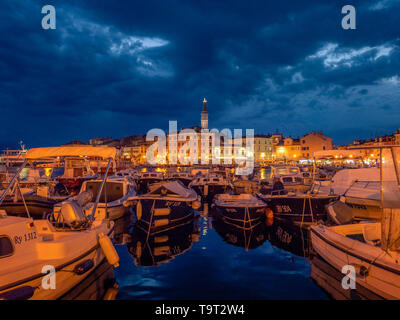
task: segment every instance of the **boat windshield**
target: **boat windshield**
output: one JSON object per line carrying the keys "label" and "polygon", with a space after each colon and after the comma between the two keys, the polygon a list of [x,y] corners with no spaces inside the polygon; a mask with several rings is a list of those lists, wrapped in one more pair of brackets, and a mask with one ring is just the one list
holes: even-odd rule
{"label": "boat windshield", "polygon": [[[101,203],[105,203],[105,199],[107,199],[107,203],[108,202],[116,201],[124,196],[123,191],[123,183],[119,182],[106,182],[104,185],[99,202]],[[86,183],[86,187],[84,191],[89,190],[92,192],[93,196],[92,202],[94,202],[99,190],[101,185],[101,181],[87,181]]]}
{"label": "boat windshield", "polygon": [[386,148],[382,149],[382,202],[383,208],[400,208],[400,191],[399,187],[400,175],[400,147],[394,147],[390,148]]}

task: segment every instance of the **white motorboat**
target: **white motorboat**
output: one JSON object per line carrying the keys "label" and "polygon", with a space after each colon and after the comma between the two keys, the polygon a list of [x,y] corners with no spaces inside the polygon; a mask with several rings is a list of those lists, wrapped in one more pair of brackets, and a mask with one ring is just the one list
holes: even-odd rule
{"label": "white motorboat", "polygon": [[280,180],[284,186],[285,190],[297,192],[299,191],[302,192],[308,191],[311,187],[312,183],[312,178],[309,172],[302,172],[300,168],[296,166],[282,165],[284,166],[271,166],[271,170],[270,179],[271,181],[276,178]]}
{"label": "white motorboat", "polygon": [[34,220],[30,218],[7,216],[4,210],[0,215],[0,258],[2,262],[0,266],[0,300],[21,300],[26,299],[45,300],[56,299],[60,297],[82,281],[107,257],[111,264],[118,266],[118,256],[109,238],[112,234],[113,224],[106,221],[96,220],[92,222],[85,217],[82,210],[76,202],[71,201],[64,204],[60,214],[54,216],[53,222],[46,220]]}
{"label": "white motorboat", "polygon": [[[131,196],[136,196],[135,183],[126,177],[112,176],[106,179],[106,181],[103,186],[100,198],[98,202],[94,217],[101,220],[106,219],[115,220],[125,215],[129,210],[129,208],[124,206],[124,202],[128,200]],[[83,182],[79,195],[74,197],[74,199],[89,191],[90,194],[88,202],[84,208],[85,215],[91,215],[92,213],[93,206],[96,200],[96,197],[102,185],[102,180],[91,180]],[[62,208],[62,203],[54,205],[54,212],[57,212]]]}
{"label": "white motorboat", "polygon": [[400,207],[399,172],[397,168],[400,158],[400,147],[381,147],[381,156],[380,192],[382,212],[382,221],[373,223],[366,222],[328,227],[321,225],[311,227],[311,238],[313,249],[325,260],[339,271],[345,266],[352,266],[356,272],[355,281],[378,295],[387,299],[400,299]]}

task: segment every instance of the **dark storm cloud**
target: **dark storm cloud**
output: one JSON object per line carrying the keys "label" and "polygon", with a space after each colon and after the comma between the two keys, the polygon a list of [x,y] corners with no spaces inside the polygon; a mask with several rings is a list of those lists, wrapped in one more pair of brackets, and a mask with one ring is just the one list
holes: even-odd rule
{"label": "dark storm cloud", "polygon": [[[357,30],[341,29],[341,7],[349,3],[341,1],[157,1],[108,1],[102,0],[72,1],[25,1],[5,0],[0,5],[0,93],[2,118],[6,119],[1,129],[0,145],[11,145],[22,139],[30,146],[62,143],[69,140],[85,140],[94,136],[122,136],[145,132],[154,127],[168,128],[168,120],[178,120],[178,126],[198,125],[202,99],[205,95],[209,101],[210,123],[213,127],[234,127],[251,128],[264,133],[278,130],[297,136],[313,129],[323,129],[339,142],[348,141],[358,135],[372,135],[378,128],[387,127],[389,132],[398,126],[399,116],[398,108],[400,81],[400,27],[396,13],[400,7],[399,1],[390,0],[372,1],[351,1],[357,10]],[[41,29],[41,6],[51,4],[57,8],[57,30]],[[357,123],[351,120],[360,115]]]}

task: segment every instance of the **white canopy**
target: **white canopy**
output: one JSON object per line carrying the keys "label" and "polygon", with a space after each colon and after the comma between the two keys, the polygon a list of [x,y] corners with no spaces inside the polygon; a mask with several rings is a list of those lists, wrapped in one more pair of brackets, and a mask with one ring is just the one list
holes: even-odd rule
{"label": "white canopy", "polygon": [[35,148],[28,150],[25,155],[26,159],[40,159],[56,157],[77,157],[81,156],[96,157],[100,157],[105,159],[112,158],[114,159],[116,155],[116,149],[112,147],[103,147],[81,146],[63,146],[59,147],[55,147]]}
{"label": "white canopy", "polygon": [[356,159],[361,157],[361,154],[359,150],[320,150],[322,151],[318,151],[314,152],[314,155],[315,159],[332,158],[352,158]]}

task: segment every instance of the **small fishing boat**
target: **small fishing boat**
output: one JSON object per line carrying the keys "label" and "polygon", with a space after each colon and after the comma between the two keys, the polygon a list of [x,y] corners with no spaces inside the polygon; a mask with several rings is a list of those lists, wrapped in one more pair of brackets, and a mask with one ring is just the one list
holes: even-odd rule
{"label": "small fishing boat", "polygon": [[163,173],[159,172],[141,172],[139,176],[139,180],[137,186],[137,192],[140,194],[144,194],[149,192],[153,189],[157,187],[164,179]]}
{"label": "small fishing boat", "polygon": [[265,203],[256,197],[250,194],[231,195],[229,194],[219,194],[214,198],[213,204],[217,210],[217,212],[221,217],[224,222],[246,229],[251,229],[255,227],[265,215],[267,206]]}
{"label": "small fishing boat", "polygon": [[200,208],[201,204],[195,191],[186,187],[181,183],[177,181],[170,182],[164,182],[156,189],[143,195],[132,196],[125,204],[127,206],[136,206],[136,217],[138,221],[137,224],[144,226],[144,230],[164,230],[172,226],[181,224],[185,220],[194,216],[194,211]]}
{"label": "small fishing boat", "polygon": [[305,192],[311,189],[312,181],[312,175],[308,172],[303,172],[300,168],[296,166],[283,165],[281,166],[271,166],[270,180],[273,181],[276,177],[283,184],[286,190],[296,192]]}
{"label": "small fishing boat", "polygon": [[167,174],[166,179],[171,181],[173,180],[177,180],[181,182],[187,187],[194,177],[191,173],[187,172],[171,172]]}
{"label": "small fishing boat", "polygon": [[205,175],[196,175],[192,182],[189,184],[189,188],[192,188],[201,196],[203,201],[211,202],[214,197],[218,194],[222,194],[233,190],[233,186],[230,181],[221,175],[212,173]]}
{"label": "small fishing boat", "polygon": [[[74,199],[80,195],[89,191],[90,195],[84,210],[87,215],[92,214],[92,210],[94,203],[96,200],[96,196],[102,186],[102,191],[97,206],[95,213],[95,219],[107,219],[114,220],[123,216],[128,213],[130,208],[124,206],[124,202],[128,200],[131,196],[136,196],[135,185],[131,180],[126,177],[112,176],[107,178],[106,182],[102,185],[103,180],[91,180],[83,182],[80,192]],[[59,211],[63,204],[58,204],[54,206],[55,212]]]}
{"label": "small fishing boat", "polygon": [[265,202],[273,212],[275,218],[287,220],[293,223],[315,223],[319,221],[326,221],[328,217],[326,207],[328,204],[340,198],[336,195],[328,195],[316,193],[303,193],[297,194],[294,192],[288,192],[284,194],[277,194],[273,192],[270,194],[258,193],[257,196]]}
{"label": "small fishing boat", "polygon": [[193,242],[197,242],[199,239],[200,228],[195,224],[195,219],[192,217],[187,219],[177,226],[171,226],[163,231],[154,233],[144,229],[141,224],[137,224],[133,227],[131,241],[127,246],[129,252],[134,259],[135,266],[143,266],[147,267],[160,265],[162,263],[166,263],[178,256],[188,251],[193,246]]}
{"label": "small fishing boat", "polygon": [[0,300],[23,300],[27,299],[44,300],[57,299],[81,282],[107,257],[110,263],[117,267],[119,258],[109,238],[112,234],[113,224],[98,220],[92,221],[88,220],[79,206],[76,202],[65,202],[60,214],[54,216],[52,221],[46,220],[34,220],[30,218],[8,216],[4,211],[0,214],[0,257],[2,261],[0,265]]}

